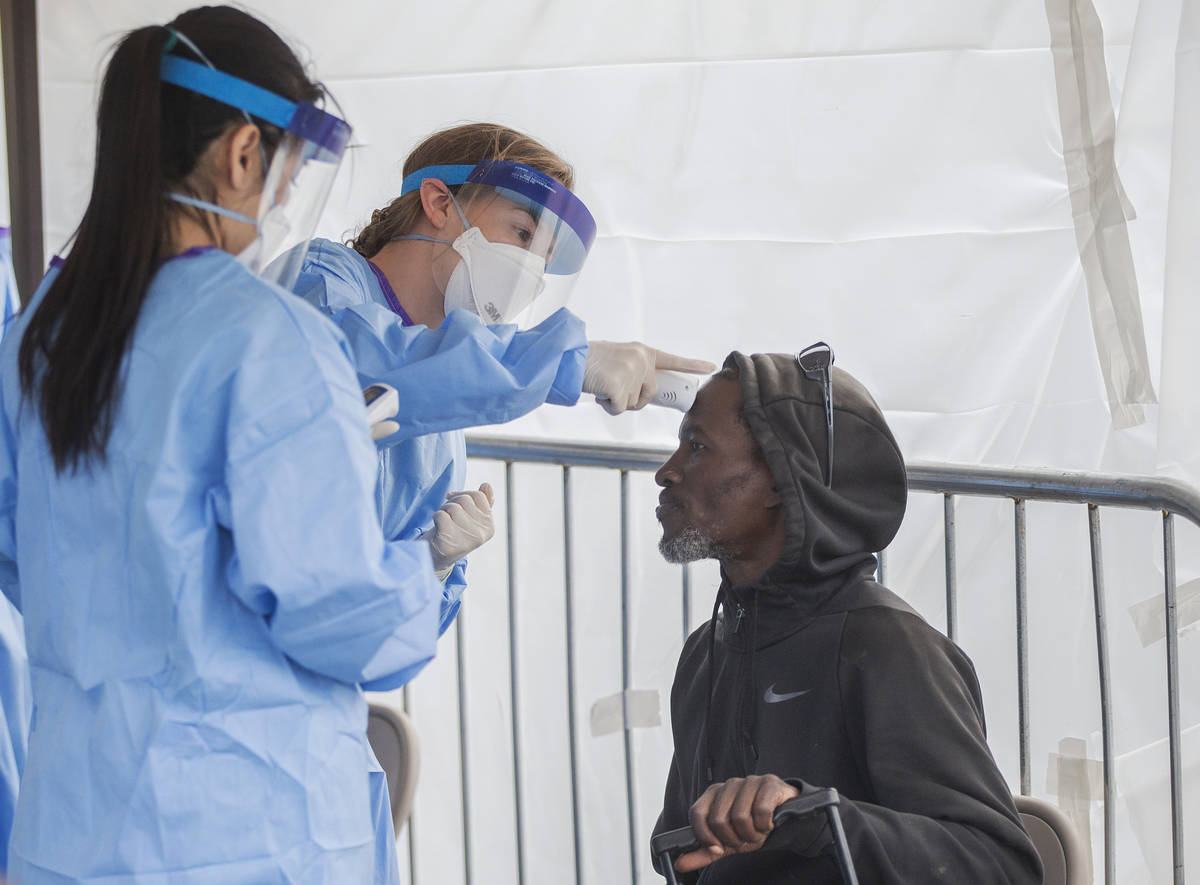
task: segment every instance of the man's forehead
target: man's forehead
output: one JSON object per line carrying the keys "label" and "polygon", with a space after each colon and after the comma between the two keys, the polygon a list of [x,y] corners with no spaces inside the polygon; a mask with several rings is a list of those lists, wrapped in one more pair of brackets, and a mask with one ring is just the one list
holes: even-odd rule
{"label": "man's forehead", "polygon": [[714,376],[700,388],[691,409],[685,415],[680,430],[697,430],[709,433],[727,433],[732,427],[746,429],[741,416],[742,400],[740,385],[737,380]]}

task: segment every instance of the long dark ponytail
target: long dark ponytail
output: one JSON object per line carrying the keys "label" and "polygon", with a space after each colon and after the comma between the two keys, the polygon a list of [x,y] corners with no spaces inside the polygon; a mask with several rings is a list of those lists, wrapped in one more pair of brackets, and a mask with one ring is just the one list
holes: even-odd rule
{"label": "long dark ponytail", "polygon": [[[17,356],[23,393],[36,402],[57,470],[76,467],[94,457],[103,461],[121,391],[121,370],[150,281],[170,249],[171,224],[176,212],[188,212],[208,226],[207,214],[164,200],[164,191],[177,190],[214,201],[192,174],[211,141],[247,118],[238,109],[160,81],[160,66],[165,51],[199,62],[189,40],[213,66],[294,101],[316,101],[322,93],[285,42],[264,23],[232,7],[201,7],[181,14],[168,27],[152,26],[129,32],[116,47],[104,74],[97,116],[96,160],[90,202],[76,231],[71,252],[30,319]],[[282,133],[256,118],[267,153],[272,153]]]}

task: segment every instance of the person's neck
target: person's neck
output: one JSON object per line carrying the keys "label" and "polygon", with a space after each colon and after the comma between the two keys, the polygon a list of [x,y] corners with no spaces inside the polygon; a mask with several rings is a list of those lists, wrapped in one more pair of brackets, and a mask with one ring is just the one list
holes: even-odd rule
{"label": "person's neck", "polygon": [[439,327],[445,319],[444,296],[437,286],[432,273],[434,250],[446,248],[440,244],[422,240],[396,240],[386,244],[370,259],[383,273],[400,305],[415,324],[433,328]]}
{"label": "person's neck", "polygon": [[733,585],[742,585],[754,582],[762,577],[778,559],[777,557],[769,561],[759,560],[747,560],[735,558],[722,558],[720,562],[722,571]]}
{"label": "person's neck", "polygon": [[728,579],[735,585],[742,585],[759,580],[782,556],[786,537],[786,532],[782,520],[778,520],[770,529],[749,539],[746,543],[736,545],[729,553],[719,559],[722,570]]}
{"label": "person's neck", "polygon": [[172,227],[169,244],[166,251],[169,257],[181,255],[191,249],[205,247],[220,247],[209,231],[203,226],[186,216],[177,215],[175,223]]}

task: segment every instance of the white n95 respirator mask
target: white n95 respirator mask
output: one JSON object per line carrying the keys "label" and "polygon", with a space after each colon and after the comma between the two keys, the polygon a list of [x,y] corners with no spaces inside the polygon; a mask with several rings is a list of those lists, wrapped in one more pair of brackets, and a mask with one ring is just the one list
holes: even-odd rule
{"label": "white n95 respirator mask", "polygon": [[461,259],[448,280],[445,292],[445,313],[455,309],[464,309],[479,316],[486,324],[512,323],[545,289],[546,262],[543,257],[514,245],[488,242],[478,227],[470,227],[450,244]]}

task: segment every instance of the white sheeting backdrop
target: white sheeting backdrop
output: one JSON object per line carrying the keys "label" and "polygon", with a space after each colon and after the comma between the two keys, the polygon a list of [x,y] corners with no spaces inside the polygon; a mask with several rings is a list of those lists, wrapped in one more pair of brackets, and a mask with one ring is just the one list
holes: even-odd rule
{"label": "white sheeting backdrop", "polygon": [[[1064,133],[1049,19],[1091,10],[1093,3],[929,0],[892,5],[856,0],[632,0],[505,3],[259,0],[252,7],[306,53],[355,127],[356,140],[320,232],[340,239],[398,191],[402,157],[427,132],[464,120],[494,120],[531,132],[576,165],[579,192],[598,218],[601,233],[571,301],[595,338],[634,339],[719,362],[728,351],[793,351],[821,337],[878,398],[909,458],[1158,474],[1200,485],[1200,410],[1192,384],[1200,367],[1200,248],[1200,0],[1095,0],[1106,68],[1089,99],[1113,115],[1120,202],[1109,201],[1101,235],[1128,236],[1134,283],[1109,280],[1141,309],[1148,380],[1159,400],[1113,420],[1102,374],[1085,271],[1067,167],[1080,171]],[[525,881],[560,882],[573,868],[563,669],[561,544],[561,480],[552,468],[515,468],[521,769]],[[1119,793],[1118,882],[1169,882],[1163,644],[1135,607],[1161,593],[1161,530],[1157,515],[1105,514]],[[1030,506],[1033,789],[1071,811],[1101,841],[1095,789],[1070,779],[1054,754],[1101,756],[1085,515],[1077,509]],[[620,734],[591,737],[587,716],[592,701],[620,690],[616,480],[597,471],[575,471],[577,681],[584,880],[596,883],[630,880]],[[190,4],[168,0],[43,0],[39,6],[47,254],[63,247],[90,189],[93,100],[105,50],[124,28],[166,20]],[[475,554],[465,620],[471,795],[470,860],[476,881],[516,881],[504,546],[498,540]],[[959,504],[960,641],[979,666],[997,760],[1017,786],[1010,503]],[[408,701],[424,737],[423,777],[413,824],[412,870],[423,884],[464,880],[452,632],[437,662],[411,686]],[[650,478],[630,478],[632,687],[667,692],[680,642],[678,575],[657,558]],[[939,625],[943,619],[939,500],[918,498],[889,560],[890,583]],[[556,438],[670,442],[679,415],[655,410],[613,419],[588,403],[573,410],[547,407],[503,430]],[[658,809],[671,738],[664,726],[634,729],[639,880],[652,881],[644,843]],[[1179,525],[1181,602],[1199,600],[1200,533]],[[1186,627],[1182,647],[1184,725],[1199,722],[1195,633]],[[1191,842],[1200,841],[1200,731],[1185,741]],[[709,563],[693,568],[694,624],[710,607],[715,573]],[[471,480],[504,479],[498,466],[473,463]],[[1200,615],[1183,605],[1183,624]]]}

